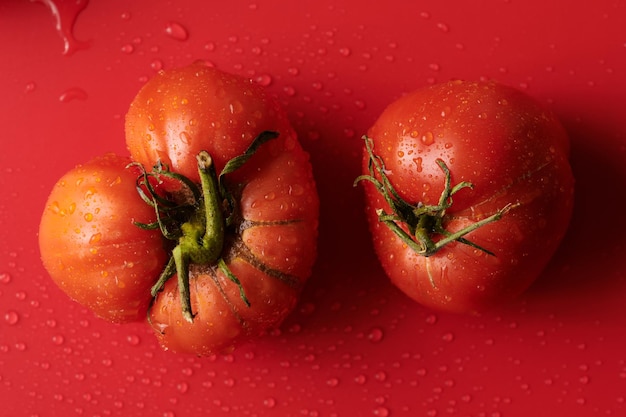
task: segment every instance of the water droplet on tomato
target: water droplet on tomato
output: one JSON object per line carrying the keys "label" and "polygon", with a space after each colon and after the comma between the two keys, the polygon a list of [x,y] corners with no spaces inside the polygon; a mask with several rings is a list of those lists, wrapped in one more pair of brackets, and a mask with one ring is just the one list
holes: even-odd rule
{"label": "water droplet on tomato", "polygon": [[271,201],[275,199],[276,197],[276,196],[275,192],[272,191],[270,192],[264,196],[265,200]]}
{"label": "water droplet on tomato", "polygon": [[255,78],[255,82],[260,85],[266,87],[272,84],[273,80],[273,78],[268,74],[260,74]]}
{"label": "water droplet on tomato", "polygon": [[189,133],[185,131],[181,131],[183,132],[180,132],[179,137],[182,143],[186,145],[188,145],[191,141],[191,137]]}
{"label": "water droplet on tomato", "polygon": [[102,237],[102,234],[100,233],[96,233],[92,235],[89,240],[89,244],[93,245],[99,243]]}
{"label": "water droplet on tomato", "polygon": [[276,406],[276,402],[275,398],[271,397],[269,397],[263,400],[263,405],[268,408],[273,408]]}
{"label": "water droplet on tomato", "polygon": [[422,163],[422,159],[421,157],[417,157],[412,160],[416,167],[416,171],[418,172],[422,172],[423,168]]}
{"label": "water droplet on tomato", "polygon": [[433,144],[435,140],[434,141],[434,136],[432,132],[429,131],[422,135],[420,139],[422,142],[424,144],[428,146]]}
{"label": "water droplet on tomato", "polygon": [[304,187],[302,185],[298,184],[294,184],[289,187],[289,195],[294,196],[299,196],[303,195],[304,191]]}

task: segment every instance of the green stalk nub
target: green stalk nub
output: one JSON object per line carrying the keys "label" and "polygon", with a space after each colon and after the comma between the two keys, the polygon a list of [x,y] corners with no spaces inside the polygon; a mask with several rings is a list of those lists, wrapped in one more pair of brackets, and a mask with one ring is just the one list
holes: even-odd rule
{"label": "green stalk nub", "polygon": [[[469,182],[462,182],[452,186],[451,174],[449,169],[443,160],[437,158],[436,162],[445,175],[444,187],[437,205],[425,205],[420,202],[414,205],[401,198],[389,180],[382,158],[374,153],[372,139],[366,136],[362,136],[369,156],[368,167],[369,173],[356,178],[355,185],[362,181],[370,181],[385,199],[391,209],[392,213],[388,213],[379,208],[376,212],[379,221],[383,223],[406,244],[417,253],[426,257],[431,256],[450,243],[455,241],[468,245],[493,256],[494,253],[468,240],[464,236],[485,225],[498,220],[509,211],[520,204],[507,204],[495,213],[454,233],[445,229],[446,210],[452,206],[453,201],[452,196],[464,188],[473,188],[473,184]],[[436,241],[433,236],[441,236]]]}
{"label": "green stalk nub", "polygon": [[[144,169],[137,181],[137,190],[144,201],[155,208],[158,220],[153,224],[136,224],[140,227],[147,229],[160,228],[166,238],[177,241],[169,261],[150,291],[154,298],[163,288],[166,281],[176,273],[178,278],[178,282],[183,318],[192,323],[194,316],[191,305],[190,294],[189,270],[191,265],[211,265],[220,270],[231,281],[238,286],[240,295],[246,305],[251,306],[241,282],[230,270],[222,256],[226,228],[230,223],[236,208],[236,202],[222,180],[224,176],[242,167],[256,152],[263,143],[278,137],[278,133],[267,131],[262,133],[255,139],[244,153],[228,161],[221,173],[217,175],[211,154],[202,150],[197,156],[197,164],[200,181],[199,186],[185,177],[171,172],[159,162],[152,173],[147,173]],[[176,205],[172,200],[159,195],[151,183],[151,177],[158,181],[159,176],[177,179],[194,201]]]}

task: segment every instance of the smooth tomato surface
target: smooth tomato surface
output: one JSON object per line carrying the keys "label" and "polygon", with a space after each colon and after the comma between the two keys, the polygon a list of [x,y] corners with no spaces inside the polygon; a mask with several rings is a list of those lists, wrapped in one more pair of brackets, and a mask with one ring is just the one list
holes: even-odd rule
{"label": "smooth tomato surface", "polygon": [[166,256],[161,235],[158,231],[146,231],[136,226],[134,222],[150,223],[155,220],[154,210],[138,197],[135,185],[138,174],[136,169],[126,168],[131,159],[108,154],[71,170],[56,183],[48,199],[39,228],[39,244],[43,264],[56,284],[73,299],[92,310],[96,315],[114,322],[126,322],[145,319],[150,299],[150,288],[165,265]]}
{"label": "smooth tomato surface", "polygon": [[[177,276],[172,277],[157,296],[150,313],[150,320],[162,345],[169,350],[205,355],[230,349],[240,338],[259,335],[280,324],[293,308],[304,283],[310,275],[316,254],[319,202],[308,154],[302,148],[284,112],[275,101],[268,97],[262,88],[246,79],[219,71],[202,63],[196,63],[187,67],[161,72],[143,87],[131,105],[126,118],[127,145],[136,160],[148,166],[160,161],[170,166],[171,170],[184,175],[197,182],[199,177],[196,156],[201,150],[210,153],[218,174],[228,161],[242,154],[264,130],[278,132],[278,137],[262,144],[242,167],[222,178],[235,203],[230,224],[226,225],[223,250],[220,256],[232,274],[240,281],[241,287],[224,274],[216,262],[190,265],[189,286],[193,323],[182,317]],[[244,302],[240,291],[244,292],[250,304]]]}
{"label": "smooth tomato surface", "polygon": [[172,170],[199,182],[195,156],[202,150],[208,151],[214,159],[218,173],[228,160],[243,153],[254,138],[264,131],[278,131],[281,136],[278,141],[268,144],[275,154],[288,147],[295,146],[295,134],[285,114],[276,101],[269,98],[262,87],[248,79],[221,71],[200,61],[191,65],[160,72],[142,87],[132,102],[125,118],[126,142],[132,158],[148,168],[158,161],[168,165]]}
{"label": "smooth tomato surface", "polygon": [[[365,182],[367,213],[376,252],[388,276],[405,293],[422,304],[439,309],[464,312],[479,311],[510,299],[525,290],[539,275],[557,248],[566,231],[572,213],[574,182],[568,159],[569,147],[568,137],[556,118],[528,96],[514,89],[491,82],[473,82],[453,81],[418,90],[389,105],[369,131],[374,153],[383,159],[387,176],[401,198],[412,204],[437,205],[444,187],[445,175],[436,161],[441,159],[450,170],[452,185],[467,181],[474,185],[454,193],[452,206],[445,211],[443,224],[449,232],[454,232],[494,214],[509,204],[514,205],[501,219],[478,228],[464,237],[491,252],[493,256],[472,246],[455,241],[428,257],[419,255],[379,220],[376,209],[390,210],[389,206],[371,182]],[[363,170],[368,173],[369,154],[365,151]]]}

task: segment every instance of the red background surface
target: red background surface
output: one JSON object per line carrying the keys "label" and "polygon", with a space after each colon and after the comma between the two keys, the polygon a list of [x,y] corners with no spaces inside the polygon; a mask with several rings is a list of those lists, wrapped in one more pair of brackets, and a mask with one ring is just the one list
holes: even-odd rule
{"label": "red background surface", "polygon": [[[61,26],[45,2],[3,0],[0,4],[0,332],[0,414],[4,416],[136,416],[181,417],[194,415],[279,416],[621,416],[626,414],[626,311],[624,186],[626,181],[626,3],[616,0],[562,3],[550,0],[408,1],[178,1],[56,1]],[[266,84],[285,106],[306,149],[311,153],[322,202],[319,261],[296,311],[279,330],[228,355],[200,359],[163,352],[143,323],[119,326],[99,320],[59,292],[40,264],[36,232],[47,194],[58,177],[77,164],[106,151],[124,153],[123,116],[134,94],[159,69],[183,65],[204,58],[224,70],[246,75]],[[412,302],[389,284],[373,256],[361,207],[362,195],[351,184],[359,169],[360,138],[389,101],[412,89],[453,78],[492,78],[520,88],[549,105],[562,120],[573,140],[572,164],[578,184],[573,225],[558,253],[537,283],[515,303],[477,317],[435,313]],[[64,53],[63,32],[72,40],[69,53]]]}

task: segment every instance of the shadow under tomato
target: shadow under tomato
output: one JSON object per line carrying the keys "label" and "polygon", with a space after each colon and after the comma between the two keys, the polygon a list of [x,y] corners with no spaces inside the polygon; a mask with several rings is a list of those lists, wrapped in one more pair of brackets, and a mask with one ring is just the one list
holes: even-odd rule
{"label": "shadow under tomato", "polygon": [[337,139],[305,144],[310,153],[320,199],[320,218],[318,248],[318,257],[311,277],[305,287],[296,310],[286,321],[285,328],[295,323],[312,332],[333,328],[357,327],[370,312],[384,304],[398,292],[389,282],[375,255],[365,216],[364,201],[361,187],[352,185],[360,171],[362,140],[358,137],[345,138],[318,125],[319,134]]}
{"label": "shadow under tomato", "polygon": [[625,287],[624,272],[626,268],[626,217],[624,213],[626,182],[626,152],[619,148],[624,145],[618,133],[597,126],[577,121],[564,121],[572,142],[571,162],[576,182],[574,214],[568,232],[557,252],[544,273],[523,297],[530,307],[544,305],[550,309],[571,315],[587,315],[592,312],[596,315],[604,310],[610,314],[613,306],[623,306],[623,297],[619,291]]}

